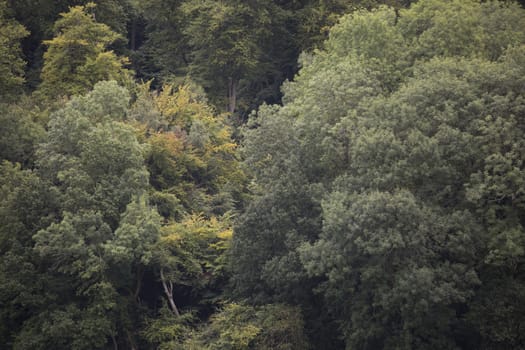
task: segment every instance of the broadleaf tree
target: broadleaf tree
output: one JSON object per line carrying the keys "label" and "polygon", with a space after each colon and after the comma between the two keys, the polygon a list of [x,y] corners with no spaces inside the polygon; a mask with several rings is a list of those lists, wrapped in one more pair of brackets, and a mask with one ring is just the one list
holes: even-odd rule
{"label": "broadleaf tree", "polygon": [[[524,11],[517,4],[497,2],[422,0],[403,11],[385,7],[369,11],[358,11],[343,17],[331,31],[323,49],[302,57],[302,67],[294,81],[283,85],[283,106],[262,106],[244,132],[243,155],[256,183],[252,187],[255,198],[235,228],[232,263],[234,292],[255,302],[286,302],[301,305],[306,313],[315,305],[319,315],[327,309],[348,349],[447,348],[519,348],[521,333],[510,326],[522,323],[519,286],[525,283],[522,272],[523,222],[520,214],[522,157],[519,138],[523,135],[518,119],[523,116],[523,32]],[[312,342],[323,345],[322,331],[314,317],[306,319]],[[316,294],[323,296],[325,302],[314,304]],[[503,301],[496,305],[489,299]]]}

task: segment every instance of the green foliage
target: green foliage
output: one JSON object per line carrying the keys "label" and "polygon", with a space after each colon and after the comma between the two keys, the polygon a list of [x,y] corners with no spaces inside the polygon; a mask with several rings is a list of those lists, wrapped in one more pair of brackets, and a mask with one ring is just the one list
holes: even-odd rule
{"label": "green foliage", "polygon": [[[311,349],[521,349],[525,341],[519,325],[524,323],[525,201],[524,160],[525,12],[514,3],[492,1],[422,0],[403,10],[412,1],[274,0],[174,1],[99,0],[96,5],[83,0],[0,0],[0,158],[0,343],[7,349]],[[116,54],[126,52],[125,33],[139,77],[156,78],[140,85],[132,82],[127,59]],[[263,102],[280,102],[284,105],[262,105],[239,134],[230,126]],[[27,92],[35,88],[42,65],[42,83],[31,97],[21,96],[25,74]],[[242,141],[243,166],[239,165],[234,135]],[[248,187],[251,200],[244,209]]]}
{"label": "green foliage", "polygon": [[[39,260],[35,255],[32,248],[32,235],[53,221],[55,212],[59,205],[57,193],[49,185],[46,181],[42,181],[35,173],[28,170],[21,170],[19,166],[3,160],[0,169],[0,223],[0,288],[0,303],[2,307],[0,313],[0,342],[8,346],[12,346],[14,339],[23,327],[23,322],[36,310],[46,309],[54,297],[53,292],[47,288],[51,280],[39,269]],[[47,289],[45,293],[41,292]]]}
{"label": "green foliage", "polygon": [[510,2],[490,1],[481,5],[475,1],[424,1],[416,3],[408,10],[402,10],[400,25],[410,44],[417,42],[410,51],[417,58],[443,55],[448,56],[458,56],[481,57],[496,60],[508,46],[512,46],[525,40],[522,28],[523,18],[522,10],[518,4]]}
{"label": "green foliage", "polygon": [[270,39],[271,32],[269,29],[274,19],[268,10],[260,7],[269,4],[264,2],[258,3],[259,7],[255,8],[248,3],[240,1],[219,2],[211,1],[202,1],[198,2],[188,2],[184,4],[183,10],[190,20],[185,29],[185,33],[192,48],[192,74],[201,79],[201,83],[217,83],[223,86],[223,94],[227,93],[228,101],[228,111],[232,113],[236,110],[237,91],[240,79],[245,79],[257,74],[257,70],[264,70],[264,49],[261,44]]}
{"label": "green foliage", "polygon": [[191,333],[192,329],[191,324],[195,321],[194,316],[190,313],[186,313],[180,316],[175,316],[169,308],[165,304],[160,310],[159,315],[154,318],[147,320],[147,324],[143,334],[144,338],[151,344],[156,344],[156,349],[163,350],[175,350],[194,349],[194,348],[183,345],[185,341]]}
{"label": "green foliage", "polygon": [[153,246],[158,240],[160,233],[160,218],[158,214],[155,210],[148,206],[144,198],[137,198],[128,205],[125,212],[122,215],[118,229],[114,233],[114,238],[110,245],[107,246],[108,252],[117,262],[131,267],[135,263],[145,266],[152,264],[153,254]]}
{"label": "green foliage", "polygon": [[[241,195],[245,180],[244,174],[239,168],[236,155],[236,146],[231,137],[231,128],[227,125],[224,115],[216,115],[203,98],[188,85],[181,86],[177,90],[167,84],[160,93],[154,96],[145,91],[138,99],[131,116],[139,122],[145,140],[150,146],[146,156],[151,184],[159,192],[152,197],[157,205],[163,208],[163,214],[166,218],[170,217],[180,219],[184,209],[188,212],[203,212],[207,215],[221,215],[241,204]],[[139,108],[153,108],[149,115],[139,112]]]}
{"label": "green foliage", "polygon": [[[0,339],[14,349],[100,349],[112,346],[135,348],[140,344],[154,344],[164,348],[182,344],[198,319],[188,308],[194,308],[204,316],[209,314],[221,298],[227,277],[226,253],[229,249],[232,232],[229,216],[215,217],[214,211],[225,213],[231,206],[218,201],[226,184],[240,176],[228,127],[206,104],[184,87],[174,94],[170,87],[154,98],[141,96],[137,101],[153,108],[150,114],[162,119],[166,129],[160,133],[140,123],[139,107],[129,110],[130,97],[128,91],[112,80],[96,83],[93,90],[83,96],[76,96],[50,115],[46,135],[36,151],[35,172],[21,170],[20,166],[6,162],[2,167],[1,193],[6,200],[0,204],[0,218],[8,224],[0,230],[0,247],[2,254],[0,301],[5,308],[0,314],[4,326],[0,330]],[[211,199],[205,201],[189,198],[191,192],[178,192],[183,202],[169,192],[160,192],[182,181],[182,189],[205,185]],[[150,187],[146,162],[155,151],[158,168],[166,182],[159,184],[159,192]],[[167,205],[163,228],[161,217],[151,203]],[[190,203],[194,209],[207,210],[207,216],[194,214],[180,203]],[[159,313],[156,306],[161,296],[168,300],[169,307]],[[179,177],[165,176],[173,171],[182,171]],[[149,145],[140,144],[136,136],[147,139]],[[179,158],[189,160],[181,167]]]}
{"label": "green foliage", "polygon": [[32,165],[35,159],[34,154],[36,145],[44,139],[45,132],[41,122],[38,109],[28,107],[25,102],[28,101],[24,101],[17,105],[0,105],[0,123],[2,127],[0,130],[0,159],[14,162],[18,162],[26,166]]}
{"label": "green foliage", "polygon": [[117,333],[126,334],[139,323],[133,309],[141,289],[141,284],[145,269],[153,259],[151,250],[160,234],[160,220],[156,211],[148,206],[143,196],[147,188],[147,173],[144,167],[143,149],[136,139],[134,130],[120,121],[126,113],[129,96],[126,90],[118,86],[116,82],[101,82],[86,96],[73,98],[65,107],[51,115],[46,142],[37,151],[37,163],[39,176],[55,200],[53,216],[25,234],[31,237],[22,245],[33,255],[30,261],[39,269],[48,289],[44,298],[49,304],[32,309],[27,313],[13,345],[14,348],[65,348],[85,349],[104,348],[108,342],[133,343],[133,338],[116,337]]}
{"label": "green foliage", "polygon": [[146,43],[139,51],[140,75],[147,78],[156,78],[156,82],[179,81],[188,73],[204,87],[213,104],[220,110],[227,111],[244,118],[255,108],[264,102],[280,102],[281,95],[279,88],[283,81],[292,78],[297,69],[296,61],[300,52],[318,47],[326,37],[329,27],[336,23],[341,15],[361,7],[376,7],[385,2],[398,8],[407,5],[411,1],[274,1],[270,0],[242,1],[181,1],[149,0],[140,3],[141,8],[146,19]]}
{"label": "green foliage", "polygon": [[237,304],[226,304],[224,308],[212,317],[208,325],[193,334],[190,339],[185,342],[186,349],[229,349],[233,350],[254,349],[277,349],[282,350],[309,349],[303,331],[303,323],[300,311],[296,308],[281,304],[267,305],[260,307],[254,307]]}
{"label": "green foliage", "polygon": [[25,63],[21,56],[20,41],[30,33],[19,23],[11,17],[10,9],[8,8],[6,0],[0,1],[0,26],[2,29],[0,33],[0,103],[10,102],[21,93],[21,88],[24,81],[24,69]]}
{"label": "green foliage", "polygon": [[[163,271],[164,278],[177,286],[191,286],[191,292],[194,298],[203,306],[207,304],[216,302],[220,295],[226,278],[226,264],[225,253],[230,245],[232,231],[228,217],[206,219],[198,215],[190,215],[180,222],[176,222],[163,227],[160,239],[156,247],[158,263]],[[193,307],[198,307],[197,302]]]}
{"label": "green foliage", "polygon": [[[35,90],[41,81],[40,77],[43,64],[43,56],[46,50],[46,46],[42,41],[52,39],[55,34],[53,25],[59,18],[61,13],[66,12],[73,6],[85,5],[91,1],[88,0],[18,0],[9,2],[13,11],[13,15],[21,24],[25,26],[30,33],[22,42],[22,46],[24,57],[27,62],[26,73],[26,87],[31,91]],[[132,18],[133,10],[131,6],[131,0],[96,0],[97,7],[92,10],[98,22],[106,24],[114,31],[124,36],[127,34],[127,21]],[[121,54],[125,51],[125,43],[121,41],[111,47],[117,52]]]}
{"label": "green foliage", "polygon": [[[54,182],[59,181],[65,210],[74,212],[84,209],[101,211],[112,228],[116,227],[120,216],[131,199],[133,194],[139,194],[147,189],[147,173],[143,166],[143,147],[137,142],[133,128],[118,122],[125,112],[124,106],[129,98],[126,91],[114,82],[101,82],[85,97],[75,98],[62,109],[52,115],[49,125],[49,139],[39,150],[39,159],[37,163],[45,176]],[[106,96],[110,89],[114,97]]]}
{"label": "green foliage", "polygon": [[147,184],[147,174],[143,167],[143,149],[137,141],[133,129],[119,122],[126,110],[126,105],[129,98],[126,90],[120,87],[114,82],[101,82],[95,86],[94,90],[84,97],[76,97],[62,109],[52,114],[49,126],[48,139],[38,151],[38,161],[39,169],[43,176],[56,183],[62,197],[62,207],[65,212],[90,211],[99,212],[111,227],[116,227],[122,213],[134,194],[140,194],[145,191]]}
{"label": "green foliage", "polygon": [[49,98],[85,93],[93,87],[96,82],[103,80],[116,80],[125,85],[130,80],[129,73],[123,66],[127,63],[127,59],[119,57],[112,51],[107,50],[109,45],[122,38],[106,25],[95,21],[94,16],[90,13],[95,7],[94,3],[89,3],[85,6],[71,7],[69,12],[61,14],[61,18],[54,25],[55,36],[52,40],[44,41],[48,48],[44,56],[44,64],[41,76],[42,82],[37,92],[44,97]]}
{"label": "green foliage", "polygon": [[[315,299],[307,293],[321,293],[349,349],[406,349],[517,348],[522,336],[509,325],[521,323],[519,285],[523,286],[522,261],[524,246],[521,209],[522,144],[523,131],[518,121],[523,114],[523,32],[524,11],[512,3],[426,0],[398,13],[384,6],[370,12],[358,11],[343,17],[331,31],[324,50],[302,57],[302,68],[294,82],[284,84],[284,106],[263,106],[244,133],[244,159],[255,178],[253,203],[241,217],[232,243],[235,292],[254,301],[281,300],[298,303],[307,311]],[[319,332],[312,331],[312,341],[321,343]],[[489,303],[490,298],[508,300],[503,304]]]}
{"label": "green foliage", "polygon": [[[467,213],[457,213],[445,218],[419,202],[408,192],[401,191],[392,193],[374,192],[355,195],[342,192],[332,192],[323,205],[323,230],[318,241],[312,245],[304,245],[301,249],[301,258],[309,274],[327,276],[327,282],[319,287],[334,306],[334,313],[342,312],[340,317],[347,345],[353,348],[455,348],[449,323],[442,321],[452,318],[455,313],[452,305],[466,301],[473,293],[473,287],[479,284],[475,271],[462,262],[466,258],[464,248],[473,246],[471,230],[476,228],[472,218]],[[471,227],[462,226],[467,222],[472,223]],[[344,299],[352,299],[350,304]],[[453,240],[454,245],[446,244]],[[446,254],[448,259],[442,260]]]}
{"label": "green foliage", "polygon": [[140,58],[137,60],[140,65],[138,70],[141,75],[147,79],[157,78],[159,83],[164,82],[175,75],[179,76],[183,76],[187,73],[188,55],[188,51],[187,38],[183,35],[182,31],[185,26],[185,18],[179,7],[183,1],[163,0],[147,0],[139,2],[138,7],[144,17],[147,21],[145,31],[145,42],[139,51]]}
{"label": "green foliage", "polygon": [[[407,7],[414,1],[408,0],[355,0],[351,1],[339,0],[327,0],[315,1],[307,0],[298,2],[304,5],[297,9],[294,17],[298,18],[297,40],[302,50],[311,50],[322,46],[333,26],[337,24],[339,19],[344,15],[360,9],[372,9],[383,5],[387,5],[397,9]],[[291,1],[292,5],[297,2]]]}

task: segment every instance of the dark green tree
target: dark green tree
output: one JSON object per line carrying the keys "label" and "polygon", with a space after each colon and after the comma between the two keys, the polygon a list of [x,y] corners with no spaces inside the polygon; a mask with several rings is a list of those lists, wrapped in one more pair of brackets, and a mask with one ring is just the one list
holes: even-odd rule
{"label": "dark green tree", "polygon": [[21,163],[24,167],[29,168],[34,164],[35,158],[35,150],[37,145],[44,140],[45,132],[40,114],[38,109],[30,108],[31,101],[25,98],[18,105],[6,105],[0,104],[0,123],[2,127],[0,130],[0,159],[4,160],[8,160],[14,163]]}
{"label": "dark green tree", "polygon": [[[524,282],[520,270],[523,222],[519,213],[521,164],[518,160],[520,126],[516,122],[523,113],[523,77],[522,68],[524,11],[512,3],[426,0],[400,11],[383,7],[370,12],[358,11],[344,17],[332,30],[323,50],[302,57],[302,68],[294,82],[283,85],[283,107],[263,106],[244,135],[244,157],[255,179],[253,204],[240,219],[233,242],[234,291],[255,302],[286,301],[322,311],[326,308],[337,323],[347,348],[374,349],[519,347],[520,306],[511,300],[520,300],[519,286]],[[310,292],[323,294],[325,303],[316,305]],[[313,342],[319,342],[320,332],[310,331]],[[488,303],[490,299],[509,300],[500,304]]]}
{"label": "dark green tree", "polygon": [[[212,94],[226,97],[226,110],[232,113],[236,110],[240,93],[239,89],[242,80],[248,81],[257,79],[271,68],[271,53],[278,54],[271,49],[272,40],[277,40],[274,31],[281,30],[285,18],[278,7],[270,1],[243,2],[234,0],[225,2],[205,1],[184,3],[182,9],[189,19],[184,31],[192,51],[192,61],[190,73],[198,79],[200,83],[209,88]],[[278,40],[287,40],[283,37]]]}
{"label": "dark green tree", "polygon": [[132,348],[136,346],[135,331],[140,326],[140,318],[134,310],[139,310],[138,299],[145,267],[150,263],[150,248],[158,237],[160,220],[154,209],[148,207],[143,197],[146,193],[148,180],[144,165],[143,151],[132,128],[122,123],[129,103],[129,93],[114,82],[104,82],[96,85],[94,90],[86,96],[73,98],[65,107],[51,115],[47,139],[37,152],[38,173],[49,192],[54,194],[57,204],[52,217],[37,229],[27,232],[33,236],[24,246],[31,251],[43,278],[50,281],[47,287],[47,305],[30,310],[22,322],[12,347],[21,349],[70,348],[86,349],[103,348],[112,343]]}
{"label": "dark green tree", "polygon": [[138,2],[137,7],[142,14],[146,22],[145,27],[145,40],[144,44],[139,50],[136,65],[139,65],[138,74],[148,80],[154,78],[159,86],[171,77],[176,76],[184,76],[187,72],[187,68],[189,61],[189,52],[187,41],[183,34],[183,29],[185,26],[185,18],[180,8],[182,1],[152,0],[147,0]]}
{"label": "dark green tree", "polygon": [[0,325],[0,342],[7,348],[13,348],[13,344],[23,341],[21,334],[24,328],[24,322],[38,311],[47,309],[58,297],[55,291],[62,288],[64,284],[48,276],[45,270],[41,268],[40,260],[33,250],[34,243],[31,237],[39,230],[46,227],[54,221],[59,206],[58,193],[52,188],[48,182],[39,178],[36,173],[29,170],[21,170],[20,165],[13,164],[7,161],[3,161],[0,167],[0,192],[1,196],[0,205],[0,239]]}

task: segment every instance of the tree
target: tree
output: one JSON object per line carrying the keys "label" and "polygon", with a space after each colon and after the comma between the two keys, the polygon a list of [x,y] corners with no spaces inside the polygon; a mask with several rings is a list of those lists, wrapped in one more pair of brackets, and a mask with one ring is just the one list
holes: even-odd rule
{"label": "tree", "polygon": [[[323,204],[323,230],[318,241],[311,245],[303,245],[301,259],[310,274],[326,276],[327,281],[321,288],[330,304],[334,303],[333,312],[342,323],[342,329],[348,347],[369,349],[380,348],[432,348],[455,349],[453,327],[459,323],[455,318],[454,304],[465,302],[473,294],[473,290],[479,283],[476,273],[470,265],[469,257],[464,254],[465,247],[473,247],[476,225],[471,215],[464,213],[455,213],[447,217],[422,203],[406,192],[370,192],[357,195],[334,190]],[[447,245],[448,240],[456,242],[456,246]]]}
{"label": "tree", "polygon": [[[43,64],[43,58],[46,44],[42,41],[52,39],[55,34],[53,25],[59,18],[61,13],[67,12],[69,7],[85,5],[91,1],[87,0],[18,0],[16,1],[9,1],[12,9],[14,18],[26,27],[30,33],[22,42],[23,55],[27,61],[26,74],[26,87],[32,91],[35,90],[40,82],[40,76]],[[133,10],[129,0],[97,0],[97,5],[92,11],[99,23],[103,23],[107,25],[114,31],[123,36],[127,34],[127,22],[132,16]],[[124,54],[125,50],[125,43],[121,41],[111,46],[119,54]]]}
{"label": "tree", "polygon": [[327,39],[330,28],[334,26],[342,16],[360,9],[366,9],[370,10],[378,7],[382,5],[387,5],[397,9],[408,7],[414,1],[408,0],[355,0],[351,1],[339,0],[327,0],[315,1],[307,0],[298,2],[290,1],[291,5],[299,7],[294,9],[294,17],[298,19],[297,37],[297,41],[300,46],[301,51],[309,51],[322,47],[324,41]]}
{"label": "tree", "polygon": [[521,303],[524,279],[523,270],[525,242],[524,223],[521,209],[523,205],[523,185],[520,177],[523,172],[521,153],[523,149],[523,126],[517,120],[522,115],[523,101],[516,92],[522,90],[523,79],[515,79],[523,74],[524,46],[508,49],[501,61],[501,65],[496,66],[486,77],[486,83],[495,93],[486,101],[490,108],[476,125],[476,137],[480,144],[480,166],[471,175],[466,195],[469,201],[474,205],[486,228],[486,241],[484,261],[480,273],[484,286],[473,301],[469,319],[479,330],[482,339],[481,346],[487,348],[519,347],[523,342],[523,337],[516,326],[523,322],[522,318],[523,312]]}
{"label": "tree", "polygon": [[254,307],[238,304],[228,304],[216,314],[212,316],[210,323],[194,334],[183,344],[189,349],[205,349],[209,350],[228,349],[242,350],[247,349],[277,349],[281,350],[308,349],[308,344],[303,332],[303,322],[300,311],[296,308],[281,304],[267,305],[260,307]]}
{"label": "tree", "polygon": [[[164,216],[180,219],[184,211],[190,213],[201,212],[207,215],[221,215],[228,211],[240,207],[242,203],[241,193],[245,183],[245,176],[239,167],[236,155],[236,144],[232,141],[231,128],[227,124],[224,115],[217,115],[204,98],[192,85],[184,85],[177,88],[166,84],[161,92],[153,96],[147,91],[143,91],[130,115],[139,123],[145,140],[150,146],[147,156],[148,169],[150,173],[150,182],[157,192],[151,196]],[[139,111],[147,108],[153,113],[147,114]]]}
{"label": "tree", "polygon": [[[257,2],[258,8],[248,3],[236,1],[225,2],[204,1],[196,3],[186,2],[183,8],[190,20],[184,31],[192,48],[193,73],[203,85],[218,83],[227,96],[227,111],[233,113],[237,106],[238,90],[241,79],[249,79],[258,73],[257,70],[264,70],[264,51],[263,44],[270,39],[271,35],[270,27],[273,21],[268,6],[270,2]],[[266,9],[260,7],[267,5]]]}
{"label": "tree", "polygon": [[174,295],[178,289],[178,294],[184,296],[184,286],[192,288],[187,292],[191,293],[191,297],[199,301],[192,307],[208,308],[216,302],[226,278],[225,273],[225,251],[229,248],[232,232],[229,221],[227,217],[219,218],[214,217],[207,219],[197,215],[187,216],[182,222],[168,224],[161,229],[163,233],[156,248],[158,252],[158,261],[160,278],[169,307],[175,316],[180,316],[181,312]]}
{"label": "tree", "polygon": [[178,82],[187,74],[204,86],[211,101],[218,109],[235,113],[240,121],[245,120],[250,112],[264,102],[279,103],[282,96],[279,88],[283,81],[292,79],[297,70],[297,57],[301,51],[317,48],[326,37],[327,29],[336,22],[339,16],[362,6],[375,7],[382,3],[395,4],[397,8],[407,5],[410,1],[284,1],[262,0],[244,2],[236,1],[180,1],[148,0],[140,4],[147,22],[146,27],[147,40],[138,55],[140,63],[140,75],[149,78],[155,78],[154,85],[174,81]]}
{"label": "tree", "polygon": [[10,16],[10,10],[7,6],[7,2],[3,0],[0,3],[0,25],[2,29],[0,36],[0,103],[10,102],[21,93],[22,84],[24,83],[24,69],[25,63],[21,56],[20,41],[29,34],[25,28]]}
{"label": "tree", "polygon": [[[283,85],[283,106],[262,106],[244,136],[244,160],[254,176],[254,205],[249,206],[236,227],[233,245],[235,292],[255,302],[285,301],[321,311],[327,308],[348,348],[501,348],[516,347],[521,340],[515,327],[522,322],[519,306],[509,299],[519,300],[523,276],[518,272],[522,255],[522,219],[516,211],[521,199],[519,136],[521,129],[515,118],[523,113],[523,73],[520,67],[523,47],[523,10],[513,3],[425,0],[399,12],[385,7],[370,11],[358,11],[343,17],[332,30],[323,50],[302,57],[302,68],[294,82]],[[324,304],[315,304],[315,292],[324,296]],[[314,343],[319,341],[319,332],[309,330]],[[488,299],[509,300],[500,304],[489,304]]]}
{"label": "tree", "polygon": [[[0,230],[0,302],[2,306],[0,314],[1,323],[0,332],[0,342],[9,348],[19,342],[20,333],[24,328],[24,322],[36,312],[47,308],[56,297],[55,291],[61,286],[40,268],[40,261],[33,251],[32,235],[41,229],[48,226],[54,219],[59,206],[58,196],[56,192],[47,181],[41,180],[35,172],[28,170],[22,170],[19,164],[14,164],[4,160],[0,167],[0,219],[1,223]],[[47,290],[46,294],[41,292]]]}
{"label": "tree", "polygon": [[2,125],[0,132],[0,159],[4,160],[8,160],[14,163],[19,162],[29,169],[34,163],[36,146],[44,140],[45,132],[39,115],[39,111],[34,109],[29,110],[25,99],[17,105],[0,105],[0,122]]}
{"label": "tree", "polygon": [[85,93],[93,87],[96,82],[103,80],[116,80],[123,84],[128,82],[130,73],[124,67],[127,63],[127,59],[116,56],[114,52],[107,50],[109,45],[122,37],[110,29],[107,25],[96,22],[94,16],[90,13],[95,7],[94,3],[89,3],[85,6],[71,7],[69,12],[61,14],[61,18],[55,23],[54,30],[56,35],[53,39],[43,42],[49,47],[44,56],[44,64],[41,76],[42,82],[37,92],[42,96],[49,98]]}
{"label": "tree", "polygon": [[184,76],[187,72],[187,68],[189,61],[187,39],[182,32],[185,25],[185,17],[180,9],[181,1],[153,0],[146,0],[139,3],[137,7],[141,12],[146,20],[145,29],[145,41],[143,46],[139,49],[140,61],[139,76],[149,79],[155,78],[155,84],[161,85],[168,82],[169,78],[175,76]]}
{"label": "tree", "polygon": [[14,347],[39,349],[48,347],[85,349],[104,348],[109,342],[135,349],[137,340],[132,336],[142,320],[134,310],[138,309],[143,275],[152,255],[151,249],[159,235],[160,219],[155,210],[149,207],[145,198],[148,184],[147,173],[144,166],[143,149],[137,140],[133,129],[121,123],[128,109],[129,95],[126,89],[118,86],[116,82],[99,82],[90,94],[74,98],[62,108],[51,115],[47,140],[37,152],[38,173],[56,195],[60,204],[56,210],[54,220],[33,233],[31,247],[46,275],[57,284],[49,287],[53,302],[43,308],[34,310],[24,321],[15,343]]}

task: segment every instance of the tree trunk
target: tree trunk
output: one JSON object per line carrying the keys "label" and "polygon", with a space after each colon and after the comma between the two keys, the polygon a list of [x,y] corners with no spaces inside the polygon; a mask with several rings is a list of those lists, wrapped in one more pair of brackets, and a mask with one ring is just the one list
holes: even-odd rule
{"label": "tree trunk", "polygon": [[138,350],[138,348],[134,341],[133,340],[131,334],[128,330],[126,330],[127,338],[128,336],[128,341],[130,345],[131,350]]}
{"label": "tree trunk", "polygon": [[134,300],[139,303],[140,303],[139,296],[141,289],[142,285],[142,281],[144,272],[144,270],[142,266],[139,266],[137,269],[137,281],[136,288],[134,294]]}
{"label": "tree trunk", "polygon": [[170,307],[173,313],[179,318],[180,314],[176,305],[173,298],[173,285],[171,281],[166,281],[166,280],[163,273],[163,269],[160,270],[160,271],[162,286],[163,284],[164,291],[168,299]]}
{"label": "tree trunk", "polygon": [[114,350],[118,350],[118,344],[116,338],[114,334],[112,334],[111,337],[113,342]]}
{"label": "tree trunk", "polygon": [[236,108],[237,90],[238,82],[237,80],[230,77],[228,83],[228,112],[233,113],[235,113],[234,112]]}

